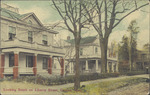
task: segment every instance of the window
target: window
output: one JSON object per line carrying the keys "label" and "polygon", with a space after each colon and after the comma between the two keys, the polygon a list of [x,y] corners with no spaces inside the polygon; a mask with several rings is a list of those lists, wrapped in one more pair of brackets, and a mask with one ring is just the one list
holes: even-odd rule
{"label": "window", "polygon": [[11,39],[15,38],[16,34],[16,28],[11,26],[9,26],[9,40],[13,40]]}
{"label": "window", "polygon": [[28,34],[28,41],[31,42],[33,41],[33,35],[31,31],[29,31]]}
{"label": "window", "polygon": [[14,54],[9,54],[9,67],[13,67],[14,65]]}
{"label": "window", "polygon": [[112,62],[109,62],[108,64],[109,68],[109,72],[112,72]]}
{"label": "window", "polygon": [[96,48],[95,46],[95,54],[97,54],[98,50],[97,46]]}
{"label": "window", "polygon": [[47,45],[47,35],[43,35],[43,44],[46,45]]}
{"label": "window", "polygon": [[26,56],[26,67],[33,67],[33,56]]}
{"label": "window", "polygon": [[47,69],[48,67],[48,59],[44,57],[43,60],[43,69]]}
{"label": "window", "polygon": [[29,19],[28,24],[32,24],[32,21],[30,20]]}
{"label": "window", "polygon": [[116,72],[116,63],[114,66],[114,72]]}
{"label": "window", "polygon": [[80,48],[80,55],[83,55],[83,48]]}

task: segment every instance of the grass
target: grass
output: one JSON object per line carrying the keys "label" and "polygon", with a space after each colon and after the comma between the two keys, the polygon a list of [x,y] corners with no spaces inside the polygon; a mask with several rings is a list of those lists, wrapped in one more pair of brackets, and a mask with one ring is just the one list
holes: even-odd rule
{"label": "grass", "polygon": [[78,94],[93,95],[104,95],[113,90],[121,88],[127,86],[137,84],[141,82],[145,82],[145,79],[143,78],[128,78],[124,79],[121,79],[105,81],[97,83],[86,85],[86,86],[81,88],[77,91],[74,91],[73,88],[74,87],[63,89],[64,94],[74,94],[74,93]]}

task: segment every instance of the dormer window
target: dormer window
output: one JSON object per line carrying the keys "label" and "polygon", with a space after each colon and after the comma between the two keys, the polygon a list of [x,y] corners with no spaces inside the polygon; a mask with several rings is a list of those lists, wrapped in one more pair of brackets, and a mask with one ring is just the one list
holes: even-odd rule
{"label": "dormer window", "polygon": [[29,31],[28,34],[28,41],[31,42],[33,41],[33,35],[31,31]]}
{"label": "dormer window", "polygon": [[43,41],[42,41],[44,45],[47,45],[47,35],[43,35]]}
{"label": "dormer window", "polygon": [[16,34],[16,28],[11,26],[9,26],[9,40],[13,40],[15,38]]}

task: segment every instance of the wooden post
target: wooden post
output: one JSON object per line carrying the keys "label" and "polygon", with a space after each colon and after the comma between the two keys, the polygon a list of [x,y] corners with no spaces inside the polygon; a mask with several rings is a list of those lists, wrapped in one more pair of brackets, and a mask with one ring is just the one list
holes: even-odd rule
{"label": "wooden post", "polygon": [[49,57],[48,66],[48,73],[51,74],[52,74],[52,57]]}
{"label": "wooden post", "polygon": [[13,73],[13,77],[14,79],[18,78],[18,52],[17,55],[15,52],[14,54],[14,62]]}
{"label": "wooden post", "polygon": [[61,76],[65,75],[64,74],[64,59],[62,57],[60,62],[61,68]]}
{"label": "wooden post", "polygon": [[36,53],[33,57],[33,72],[35,76],[37,73],[37,55]]}
{"label": "wooden post", "polygon": [[4,78],[4,74],[3,76],[4,70],[5,59],[5,55],[3,54],[1,54],[1,58],[0,71],[0,77],[3,78]]}

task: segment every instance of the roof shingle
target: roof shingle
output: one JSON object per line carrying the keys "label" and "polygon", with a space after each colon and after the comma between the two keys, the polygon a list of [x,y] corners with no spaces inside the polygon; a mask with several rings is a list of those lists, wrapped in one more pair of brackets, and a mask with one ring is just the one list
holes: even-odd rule
{"label": "roof shingle", "polygon": [[[91,43],[95,41],[97,36],[89,36],[87,37],[81,38],[80,44],[87,44]],[[66,42],[73,44],[74,44],[74,39],[70,39],[72,40],[66,40]]]}
{"label": "roof shingle", "polygon": [[20,20],[26,16],[32,13],[20,14],[16,13],[12,11],[2,8],[0,8],[1,12],[1,16],[7,17],[12,19],[19,20]]}

